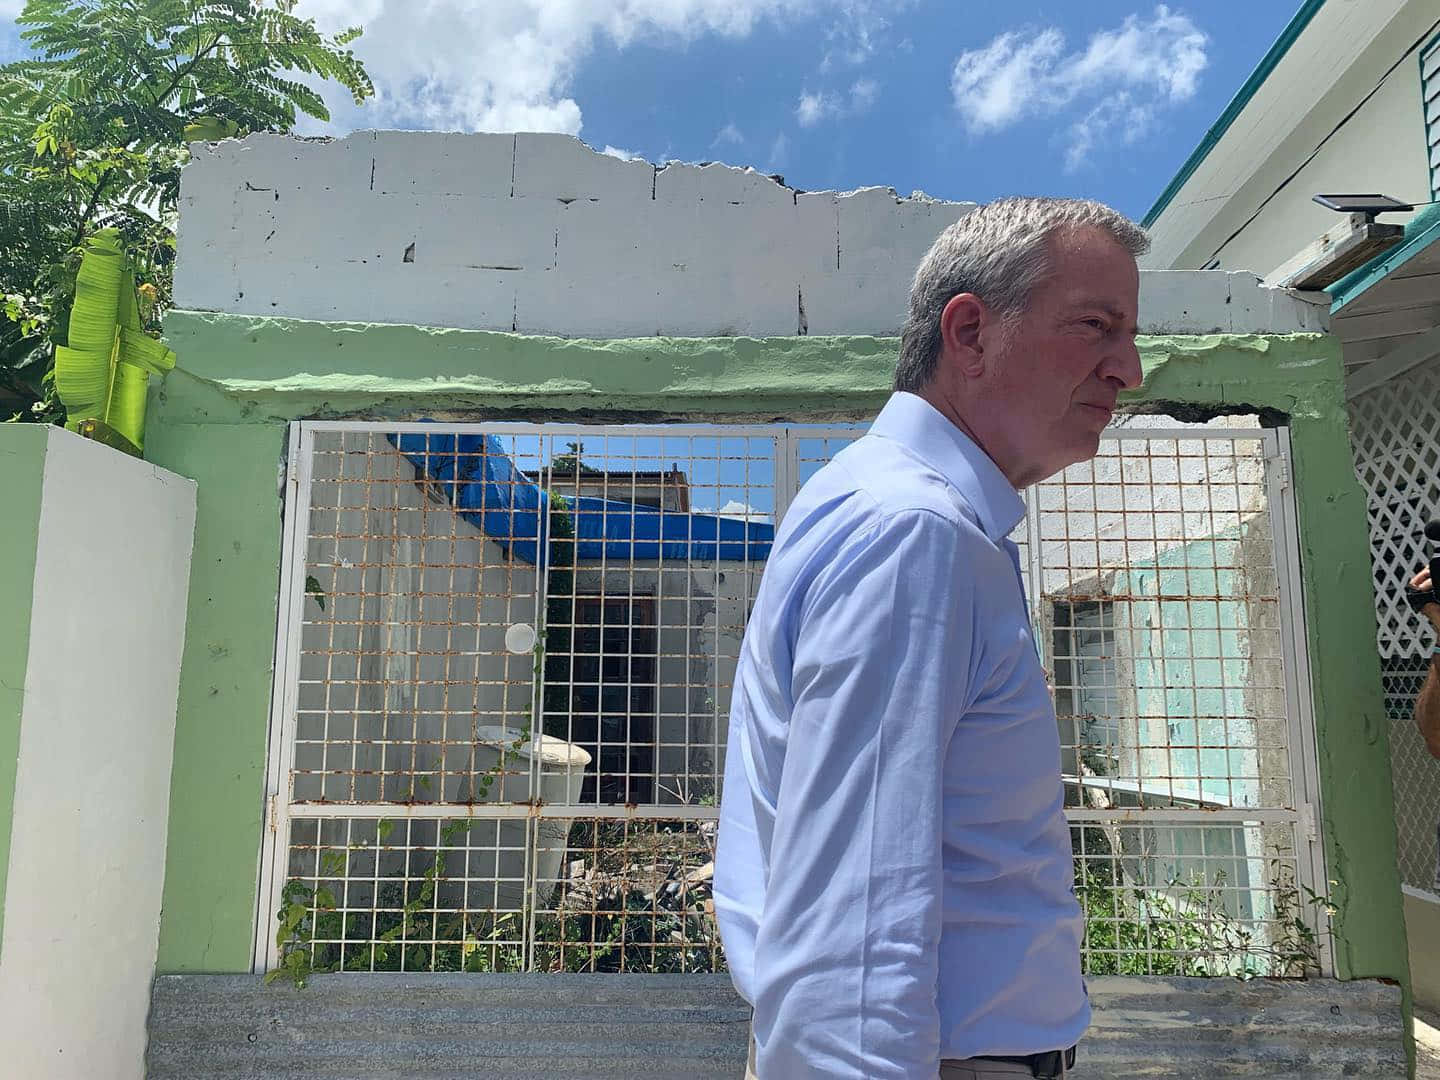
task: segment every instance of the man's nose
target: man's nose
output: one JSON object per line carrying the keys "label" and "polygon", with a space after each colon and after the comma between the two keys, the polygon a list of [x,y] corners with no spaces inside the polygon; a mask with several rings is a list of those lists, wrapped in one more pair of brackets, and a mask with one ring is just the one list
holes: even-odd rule
{"label": "man's nose", "polygon": [[1101,377],[1118,382],[1124,390],[1133,390],[1139,388],[1143,382],[1143,371],[1137,347],[1131,339],[1118,348],[1102,365],[1099,373]]}

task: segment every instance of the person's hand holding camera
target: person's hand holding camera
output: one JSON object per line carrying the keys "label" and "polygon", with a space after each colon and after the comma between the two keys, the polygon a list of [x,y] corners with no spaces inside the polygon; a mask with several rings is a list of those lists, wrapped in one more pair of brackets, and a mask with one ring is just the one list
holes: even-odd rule
{"label": "person's hand holding camera", "polygon": [[[1432,577],[1430,567],[1426,566],[1409,583],[1412,589],[1421,592],[1429,592],[1432,588]],[[1431,602],[1423,607],[1422,611],[1429,619],[1436,632],[1440,635],[1440,603]]]}

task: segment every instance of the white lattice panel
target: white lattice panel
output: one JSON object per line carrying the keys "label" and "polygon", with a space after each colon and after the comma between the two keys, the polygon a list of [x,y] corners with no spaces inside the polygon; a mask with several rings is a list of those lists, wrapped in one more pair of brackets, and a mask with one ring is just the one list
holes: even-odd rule
{"label": "white lattice panel", "polygon": [[1367,496],[1375,577],[1380,655],[1387,659],[1404,657],[1430,649],[1430,627],[1411,612],[1404,599],[1404,584],[1428,558],[1423,533],[1425,522],[1440,511],[1440,359],[1439,355],[1422,366],[1363,395],[1352,402],[1352,433],[1357,474]]}
{"label": "white lattice panel", "polygon": [[1407,885],[1432,891],[1436,877],[1436,825],[1440,818],[1440,767],[1428,754],[1414,727],[1413,708],[1434,641],[1429,623],[1409,610],[1404,598],[1404,585],[1429,557],[1423,532],[1426,520],[1440,514],[1440,360],[1439,356],[1360,396],[1351,403],[1352,435],[1357,475],[1366,493],[1376,597],[1377,637],[1391,738],[1392,766],[1401,876]]}

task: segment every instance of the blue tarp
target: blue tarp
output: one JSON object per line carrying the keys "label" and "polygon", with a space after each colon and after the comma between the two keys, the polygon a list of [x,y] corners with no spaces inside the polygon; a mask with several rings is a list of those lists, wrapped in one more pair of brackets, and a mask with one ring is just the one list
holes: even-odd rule
{"label": "blue tarp", "polygon": [[[508,555],[536,565],[541,547],[548,539],[550,494],[520,472],[495,436],[413,433],[389,437],[420,474],[438,485],[445,499],[468,521],[504,547]],[[575,561],[652,562],[663,560],[719,561],[766,560],[774,538],[774,525],[699,513],[665,512],[620,500],[562,496],[576,537]]]}

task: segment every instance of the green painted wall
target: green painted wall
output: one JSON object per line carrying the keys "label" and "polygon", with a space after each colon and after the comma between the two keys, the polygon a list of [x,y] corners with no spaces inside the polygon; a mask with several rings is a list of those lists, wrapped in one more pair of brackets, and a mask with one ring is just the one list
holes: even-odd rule
{"label": "green painted wall", "polygon": [[284,447],[284,425],[218,423],[205,425],[164,423],[147,430],[147,459],[178,464],[177,471],[197,481],[196,529],[171,781],[172,799],[157,971],[248,971],[255,906],[278,582],[280,509],[278,472]]}
{"label": "green painted wall", "polygon": [[8,870],[24,688],[26,678],[45,462],[50,429],[33,425],[0,425],[0,534],[0,598],[4,598],[4,614],[0,621],[0,936],[3,932],[6,878]]}
{"label": "green painted wall", "polygon": [[[278,480],[287,421],[307,417],[503,416],[536,419],[580,413],[588,418],[853,419],[873,416],[888,395],[897,343],[875,338],[562,340],[473,331],[337,324],[172,311],[166,337],[179,356],[178,368],[153,386],[146,457],[201,483],[187,648],[182,676],[160,971],[245,971],[250,962],[262,819],[261,801],[280,555]],[[1334,884],[1337,969],[1342,977],[1408,978],[1392,818],[1388,749],[1373,626],[1369,551],[1363,500],[1351,466],[1338,341],[1319,335],[1276,336],[1142,337],[1146,386],[1129,401],[1276,410],[1291,417],[1328,857]]]}

